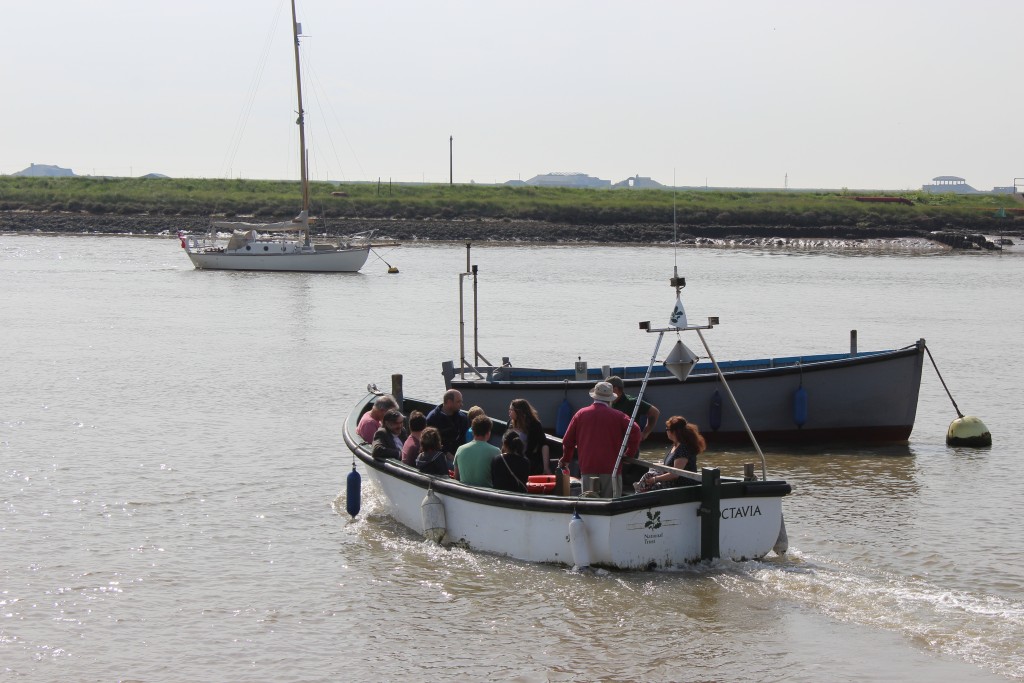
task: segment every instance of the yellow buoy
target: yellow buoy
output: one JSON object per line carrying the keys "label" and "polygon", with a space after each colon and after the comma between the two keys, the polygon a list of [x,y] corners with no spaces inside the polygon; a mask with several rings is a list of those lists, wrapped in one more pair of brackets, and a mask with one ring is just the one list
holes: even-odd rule
{"label": "yellow buoy", "polygon": [[946,445],[953,446],[984,447],[992,445],[992,439],[990,431],[980,419],[974,416],[964,416],[953,421],[949,426],[946,437]]}

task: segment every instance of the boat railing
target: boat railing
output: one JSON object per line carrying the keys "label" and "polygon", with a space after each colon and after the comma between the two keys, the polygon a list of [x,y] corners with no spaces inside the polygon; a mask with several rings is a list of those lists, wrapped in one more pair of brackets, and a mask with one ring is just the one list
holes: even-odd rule
{"label": "boat railing", "polygon": [[[726,361],[719,361],[718,365],[725,372],[741,372],[808,365],[848,359],[855,356],[849,353],[826,354]],[[519,368],[513,367],[479,368],[479,371],[486,374],[486,381],[574,381],[579,379],[577,370],[571,368],[559,369]],[[623,379],[642,379],[647,370],[646,366],[603,366],[599,368],[587,368],[585,382],[599,381],[613,375],[618,376]],[[715,374],[714,365],[708,361],[694,365],[691,375]],[[892,353],[892,350],[855,353],[856,358],[863,358]],[[668,371],[662,367],[654,367],[651,374],[652,377],[669,377]]]}

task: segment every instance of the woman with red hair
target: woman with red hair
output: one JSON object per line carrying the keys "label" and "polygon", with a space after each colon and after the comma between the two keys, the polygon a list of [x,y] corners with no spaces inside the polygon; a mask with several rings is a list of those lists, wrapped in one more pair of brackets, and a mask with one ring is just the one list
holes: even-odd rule
{"label": "woman with red hair", "polygon": [[[666,422],[666,433],[672,445],[664,460],[664,465],[697,473],[697,456],[705,450],[706,443],[697,426],[688,422],[681,416],[672,416]],[[674,472],[665,472],[651,469],[636,486],[639,491],[679,486],[690,483],[690,480]]]}

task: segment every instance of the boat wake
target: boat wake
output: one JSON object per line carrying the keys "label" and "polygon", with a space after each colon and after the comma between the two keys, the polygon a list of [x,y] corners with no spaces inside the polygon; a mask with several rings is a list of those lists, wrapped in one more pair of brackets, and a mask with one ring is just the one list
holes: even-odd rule
{"label": "boat wake", "polygon": [[[1024,630],[1024,603],[1001,597],[939,587],[924,579],[812,558],[796,551],[780,561],[751,563],[752,573],[744,577],[734,576],[735,588],[746,591],[752,587],[764,597],[794,600],[839,621],[883,629],[902,634],[923,649],[953,657],[996,674],[1016,679],[1024,679],[1024,655],[1020,648],[1020,635]],[[746,583],[752,576],[756,583]]]}

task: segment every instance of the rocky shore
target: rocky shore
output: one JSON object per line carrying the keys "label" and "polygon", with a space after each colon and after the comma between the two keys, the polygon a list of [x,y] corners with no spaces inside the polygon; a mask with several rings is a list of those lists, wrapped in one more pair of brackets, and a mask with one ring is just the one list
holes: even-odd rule
{"label": "rocky shore", "polygon": [[[681,242],[693,244],[796,246],[800,247],[877,245],[883,243],[974,249],[999,248],[982,236],[952,231],[936,233],[903,228],[853,228],[846,226],[679,226],[675,230],[671,224],[578,225],[516,220],[404,219],[343,219],[330,222],[319,233],[332,237],[371,231],[374,239],[406,241],[444,241],[627,244],[670,244],[676,233]],[[172,235],[180,231],[200,234],[208,229],[210,218],[194,216],[135,216],[16,211],[0,213],[0,233],[43,234]]]}

